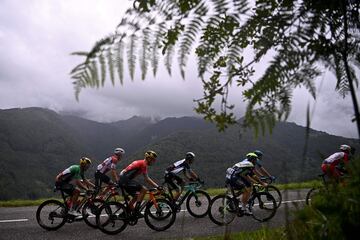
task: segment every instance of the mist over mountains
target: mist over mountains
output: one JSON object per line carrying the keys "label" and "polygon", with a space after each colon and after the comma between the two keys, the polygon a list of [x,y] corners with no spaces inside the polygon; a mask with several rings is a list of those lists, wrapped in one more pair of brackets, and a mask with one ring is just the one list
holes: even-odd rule
{"label": "mist over mountains", "polygon": [[14,199],[18,198],[31,199],[53,195],[52,190],[56,174],[73,164],[77,164],[80,157],[87,156],[93,160],[93,164],[86,174],[87,178],[92,178],[97,164],[110,155],[115,147],[123,147],[126,152],[124,159],[118,165],[119,170],[128,165],[131,161],[143,158],[144,151],[151,149],[157,152],[159,157],[155,165],[150,167],[149,175],[161,183],[165,168],[174,161],[182,159],[187,151],[195,151],[196,157],[193,167],[205,182],[207,187],[224,187],[224,173],[226,168],[243,159],[247,152],[257,149],[264,151],[263,165],[281,182],[287,182],[298,181],[315,178],[320,171],[320,165],[323,158],[337,150],[340,144],[348,144],[360,149],[355,140],[331,135],[324,132],[311,130],[306,152],[304,154],[305,136],[305,128],[292,123],[284,122],[278,123],[271,135],[259,136],[257,139],[251,129],[245,131],[238,125],[230,127],[226,132],[219,133],[215,126],[199,118],[191,117],[167,118],[157,121],[144,117],[133,117],[129,119],[110,123],[101,123],[69,115],[62,115],[48,109],[36,108],[10,109],[0,110],[0,200]]}

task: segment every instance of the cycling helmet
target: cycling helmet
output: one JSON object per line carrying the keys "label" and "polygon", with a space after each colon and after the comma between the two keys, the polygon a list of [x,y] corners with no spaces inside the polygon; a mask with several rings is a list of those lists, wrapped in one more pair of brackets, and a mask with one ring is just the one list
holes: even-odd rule
{"label": "cycling helmet", "polygon": [[145,160],[147,158],[151,158],[155,160],[156,160],[157,156],[156,152],[155,152],[151,150],[150,150],[146,152],[145,155]]}
{"label": "cycling helmet", "polygon": [[92,162],[90,161],[92,160],[86,157],[82,157],[80,160],[80,165],[91,164]]}
{"label": "cycling helmet", "polygon": [[192,152],[187,152],[186,155],[185,159],[188,160],[193,160],[195,158],[195,154]]}
{"label": "cycling helmet", "polygon": [[263,155],[263,154],[260,150],[256,150],[252,153],[255,153],[259,159],[261,159]]}
{"label": "cycling helmet", "polygon": [[125,153],[124,149],[120,148],[115,148],[114,152],[117,156],[118,155],[122,156],[124,153],[125,155]]}
{"label": "cycling helmet", "polygon": [[345,151],[350,152],[351,151],[351,147],[348,145],[344,144],[342,145],[341,145],[339,149],[342,151]]}
{"label": "cycling helmet", "polygon": [[246,156],[246,158],[250,161],[258,159],[258,156],[254,153],[248,153]]}

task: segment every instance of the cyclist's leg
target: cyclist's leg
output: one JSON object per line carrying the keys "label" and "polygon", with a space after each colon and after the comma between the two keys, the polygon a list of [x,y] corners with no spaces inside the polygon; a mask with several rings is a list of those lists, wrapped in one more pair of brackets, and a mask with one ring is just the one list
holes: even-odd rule
{"label": "cyclist's leg", "polygon": [[[175,188],[173,189],[176,191],[176,195],[174,197],[175,200],[177,200],[181,194],[183,189],[184,184],[185,184],[182,178],[176,175],[175,174],[172,180],[172,182]],[[174,181],[175,179],[176,183]]]}
{"label": "cyclist's leg", "polygon": [[245,210],[246,208],[246,206],[251,195],[251,183],[249,181],[242,177],[240,177],[237,182],[237,183],[240,188],[241,186],[243,190],[242,199],[241,197],[242,209]]}

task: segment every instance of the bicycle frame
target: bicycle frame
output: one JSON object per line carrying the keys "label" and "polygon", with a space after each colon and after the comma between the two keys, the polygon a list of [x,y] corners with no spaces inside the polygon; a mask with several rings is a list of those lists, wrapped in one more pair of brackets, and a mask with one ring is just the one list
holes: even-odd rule
{"label": "bicycle frame", "polygon": [[[176,204],[174,197],[174,196],[172,192],[169,187],[170,186],[169,183],[166,183],[169,190],[167,195],[176,206],[181,206],[187,198],[191,193],[196,193],[196,190],[200,189],[202,186],[202,184],[198,182],[190,182],[190,183],[184,186],[183,189],[182,193],[178,199]],[[185,195],[184,193],[185,191]]]}

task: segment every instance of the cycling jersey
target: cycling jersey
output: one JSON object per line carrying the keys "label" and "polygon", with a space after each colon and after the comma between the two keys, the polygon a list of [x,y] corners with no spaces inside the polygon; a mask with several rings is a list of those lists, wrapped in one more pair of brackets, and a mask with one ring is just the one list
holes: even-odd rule
{"label": "cycling jersey", "polygon": [[238,177],[253,176],[254,174],[254,164],[249,161],[246,159],[242,161],[238,163],[237,163],[232,167],[227,169],[226,173],[226,177],[227,179],[240,178]]}
{"label": "cycling jersey", "polygon": [[115,170],[116,168],[116,164],[118,163],[119,159],[119,158],[116,154],[105,159],[102,163],[97,166],[97,171],[98,171],[105,174],[106,173],[110,170]]}
{"label": "cycling jersey", "polygon": [[85,179],[84,176],[84,172],[80,170],[80,165],[73,165],[63,171],[59,181],[65,182],[69,182],[74,179]]}
{"label": "cycling jersey", "polygon": [[349,159],[348,158],[348,154],[344,152],[338,152],[331,155],[322,162],[325,164],[337,165],[342,163],[342,159],[343,161],[343,163],[347,163]]}
{"label": "cycling jersey", "polygon": [[128,166],[121,172],[121,175],[123,175],[129,179],[133,179],[134,178],[138,175],[143,174],[147,174],[147,165],[146,160],[137,160],[133,162]]}
{"label": "cycling jersey", "polygon": [[182,160],[176,161],[176,162],[166,169],[165,173],[172,173],[177,174],[184,171],[189,170],[191,169],[189,163],[184,159]]}

